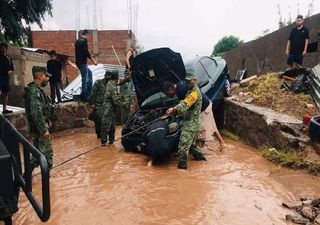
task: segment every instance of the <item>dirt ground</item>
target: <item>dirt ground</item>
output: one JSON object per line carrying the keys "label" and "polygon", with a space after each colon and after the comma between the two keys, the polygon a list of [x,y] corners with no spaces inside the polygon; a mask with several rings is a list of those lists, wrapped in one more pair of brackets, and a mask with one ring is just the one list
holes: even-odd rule
{"label": "dirt ground", "polygon": [[278,112],[293,116],[297,118],[302,120],[305,115],[315,116],[316,115],[320,115],[320,109],[316,105],[310,94],[306,93],[297,94],[282,89],[281,87],[284,80],[280,78],[276,73],[268,73],[270,74],[261,75],[257,79],[251,80],[244,88],[238,85],[234,85],[232,89],[232,94],[237,100],[241,101],[245,101],[249,98],[253,98],[252,104],[264,107],[270,108]]}

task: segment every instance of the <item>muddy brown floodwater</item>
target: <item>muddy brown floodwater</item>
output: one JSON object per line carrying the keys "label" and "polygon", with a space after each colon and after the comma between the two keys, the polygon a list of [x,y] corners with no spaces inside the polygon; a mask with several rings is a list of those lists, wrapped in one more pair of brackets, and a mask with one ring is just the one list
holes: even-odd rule
{"label": "muddy brown floodwater", "polygon": [[[51,172],[50,184],[51,192],[51,216],[48,225],[121,225],[186,224],[250,225],[289,224],[284,218],[289,211],[281,206],[283,201],[294,200],[302,196],[319,197],[320,191],[320,178],[302,172],[281,168],[266,160],[253,148],[234,141],[227,140],[228,147],[221,152],[217,150],[217,146],[215,142],[210,143],[210,149],[206,150],[207,162],[189,161],[189,167],[187,171],[177,170],[177,158],[173,157],[168,163],[147,168],[148,159],[145,155],[124,152],[120,142],[116,142],[114,146],[96,149],[75,159],[55,168]],[[92,129],[71,130],[56,134],[53,140],[55,166],[74,156],[100,145]],[[13,224],[18,225],[33,225],[42,224],[26,198],[21,194],[19,205],[20,210],[14,215]],[[38,175],[33,178],[33,190],[38,196],[40,189]],[[116,134],[119,136],[119,127]]]}

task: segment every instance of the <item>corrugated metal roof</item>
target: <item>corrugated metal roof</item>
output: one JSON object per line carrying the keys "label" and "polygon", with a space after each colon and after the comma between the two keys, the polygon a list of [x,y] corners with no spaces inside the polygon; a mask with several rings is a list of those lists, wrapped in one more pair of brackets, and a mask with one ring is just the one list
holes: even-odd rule
{"label": "corrugated metal roof", "polygon": [[[24,108],[12,106],[7,105],[6,109],[9,110],[10,110],[14,112],[21,112],[25,110]],[[0,112],[4,111],[3,110],[3,105],[0,105]]]}
{"label": "corrugated metal roof", "polygon": [[[100,64],[96,65],[90,65],[88,66],[89,68],[92,72],[93,83],[97,80],[104,78],[104,75],[107,70],[118,70],[119,72],[119,78],[124,78],[124,75],[125,67],[123,66],[108,64]],[[80,95],[81,91],[81,74],[78,74],[78,76],[61,92],[62,100],[63,101],[73,100],[73,95]]]}

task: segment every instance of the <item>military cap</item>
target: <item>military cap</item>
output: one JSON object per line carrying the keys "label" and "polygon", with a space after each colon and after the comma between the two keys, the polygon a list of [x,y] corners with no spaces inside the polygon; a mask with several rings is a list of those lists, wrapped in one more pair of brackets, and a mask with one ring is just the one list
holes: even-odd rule
{"label": "military cap", "polygon": [[174,83],[173,83],[169,81],[165,81],[163,84],[162,89],[164,92],[170,91],[168,90],[174,87]]}
{"label": "military cap", "polygon": [[33,66],[32,69],[32,74],[38,73],[41,72],[45,74],[45,75],[49,77],[53,76],[49,73],[47,71],[46,67],[37,66]]}
{"label": "military cap", "polygon": [[119,72],[116,70],[107,70],[105,73],[105,78],[112,79],[112,80],[117,79],[118,79],[119,75]]}
{"label": "military cap", "polygon": [[187,73],[186,76],[186,78],[184,79],[189,80],[196,80],[197,78],[195,74],[191,73]]}

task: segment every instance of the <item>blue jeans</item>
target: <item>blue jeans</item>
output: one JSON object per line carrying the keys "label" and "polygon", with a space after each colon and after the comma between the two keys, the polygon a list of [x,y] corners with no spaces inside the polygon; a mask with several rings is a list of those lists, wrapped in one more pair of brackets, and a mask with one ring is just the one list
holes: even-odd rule
{"label": "blue jeans", "polygon": [[82,100],[85,101],[87,101],[90,95],[92,87],[93,80],[92,79],[92,71],[89,69],[87,64],[81,64],[83,65],[78,65],[78,67],[80,71],[82,79],[82,91],[80,95]]}

